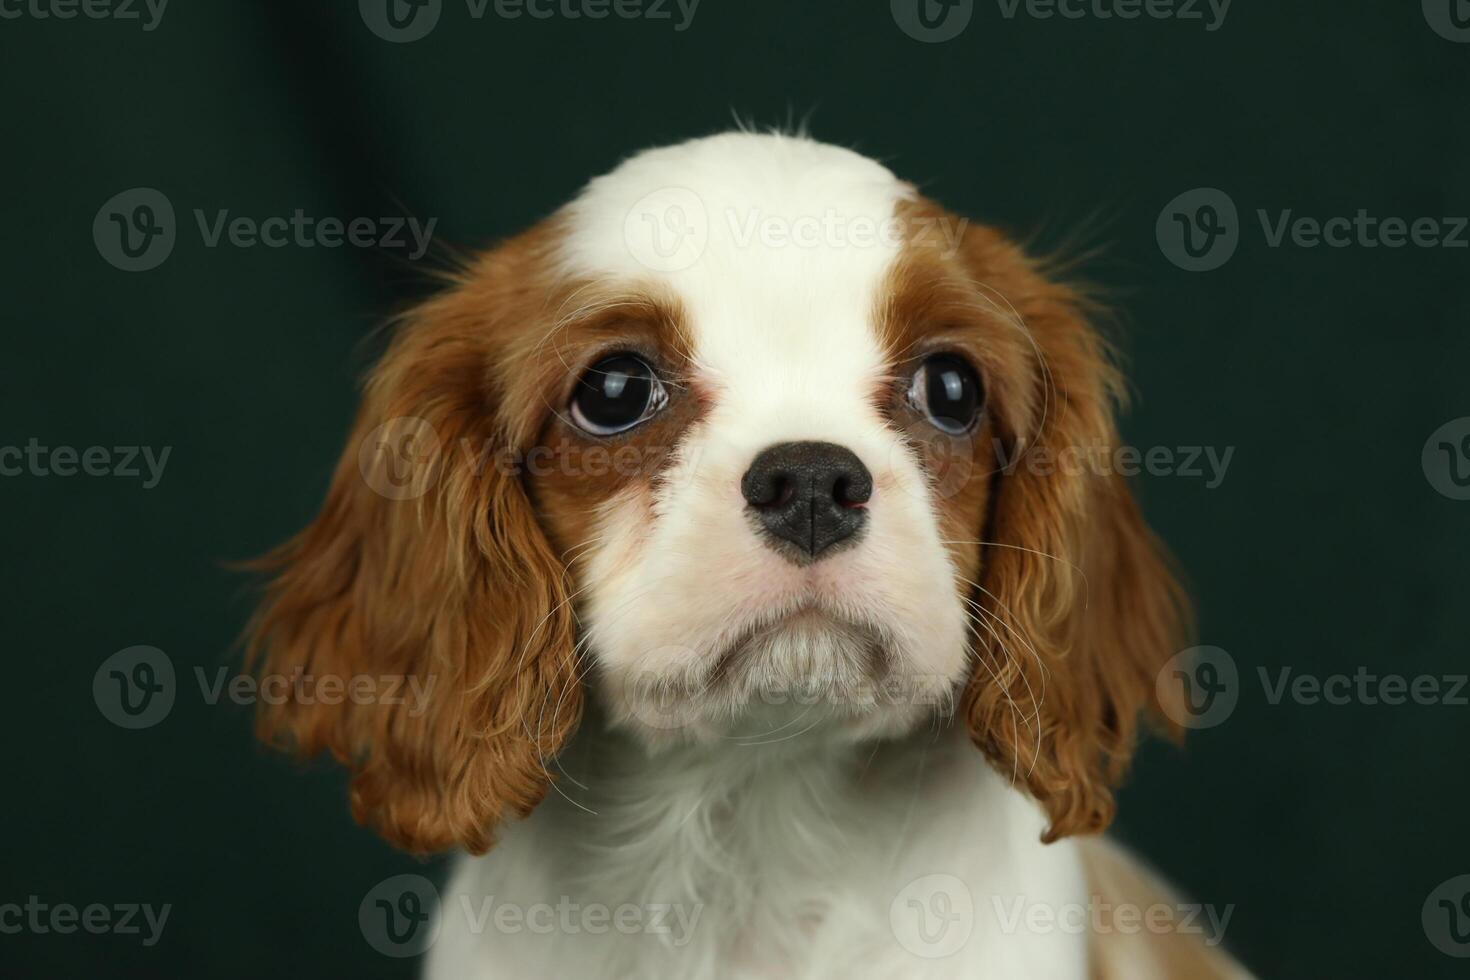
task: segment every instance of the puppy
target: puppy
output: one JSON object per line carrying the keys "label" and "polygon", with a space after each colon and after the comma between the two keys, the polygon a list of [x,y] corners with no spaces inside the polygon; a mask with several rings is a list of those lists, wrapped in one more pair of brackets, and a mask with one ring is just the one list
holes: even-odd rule
{"label": "puppy", "polygon": [[429,977],[869,977],[1118,978],[1244,976],[1190,926],[1167,893],[1121,851],[1080,838],[1104,830],[1143,716],[1169,724],[1154,683],[1165,662],[1185,645],[1186,605],[1123,480],[1088,460],[1113,448],[1119,379],[1083,299],[1000,234],[949,214],[870,158],[797,136],[730,133],[642,153],[596,180],[560,212],[460,269],[447,289],[406,316],[375,372],[319,517],[266,560],[274,576],[252,630],[251,653],[260,672],[404,677],[432,693],[427,702],[263,705],[262,736],[307,755],[327,749],[351,769],[354,817],[414,854],[462,848],[428,951]]}

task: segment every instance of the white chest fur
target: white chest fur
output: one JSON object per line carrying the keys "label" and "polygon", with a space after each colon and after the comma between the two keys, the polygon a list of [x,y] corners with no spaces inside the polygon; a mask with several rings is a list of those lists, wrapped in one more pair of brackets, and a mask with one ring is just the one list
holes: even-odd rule
{"label": "white chest fur", "polygon": [[810,736],[673,749],[654,755],[589,725],[562,762],[557,791],[527,820],[505,828],[501,843],[485,857],[462,859],[442,898],[441,927],[427,966],[429,980],[479,978],[756,978],[1035,977],[1058,980],[1086,976],[1086,937],[1074,933],[1027,929],[1027,912],[1085,903],[1087,887],[1077,847],[1069,841],[1041,845],[1041,813],[952,731],[881,746],[828,743]]}

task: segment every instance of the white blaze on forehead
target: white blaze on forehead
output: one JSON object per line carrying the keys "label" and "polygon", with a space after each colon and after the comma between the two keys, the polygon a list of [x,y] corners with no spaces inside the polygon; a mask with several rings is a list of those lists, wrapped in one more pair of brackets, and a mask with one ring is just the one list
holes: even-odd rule
{"label": "white blaze on forehead", "polygon": [[883,166],[851,151],[798,137],[733,132],[641,153],[591,183],[567,211],[569,225],[562,245],[564,272],[573,276],[665,283],[684,304],[699,374],[728,396],[717,399],[716,413],[739,412],[741,431],[761,433],[761,442],[808,438],[829,439],[852,426],[854,415],[868,415],[869,380],[882,373],[884,358],[873,320],[881,289],[900,249],[895,207],[914,192]]}
{"label": "white blaze on forehead", "polygon": [[[903,242],[898,206],[916,193],[880,165],[853,152],[800,138],[739,133],[642,153],[594,182],[565,210],[559,272],[571,278],[653,285],[677,298],[685,316],[694,379],[710,394],[708,411],[685,435],[650,499],[633,494],[609,500],[587,559],[584,625],[616,718],[640,719],[639,678],[706,688],[729,645],[791,610],[818,605],[841,620],[873,629],[892,645],[883,653],[895,674],[942,698],[968,671],[965,616],[921,467],[872,396],[888,361],[874,319]],[[847,447],[870,469],[875,487],[858,545],[810,566],[797,566],[767,546],[751,522],[739,486],[756,453],[777,442],[823,440]],[[754,655],[751,677],[786,683],[837,682],[851,670],[851,650],[825,636],[780,636]],[[683,702],[715,732],[739,713],[727,690]],[[858,731],[905,730],[926,710],[910,702],[862,719]]]}

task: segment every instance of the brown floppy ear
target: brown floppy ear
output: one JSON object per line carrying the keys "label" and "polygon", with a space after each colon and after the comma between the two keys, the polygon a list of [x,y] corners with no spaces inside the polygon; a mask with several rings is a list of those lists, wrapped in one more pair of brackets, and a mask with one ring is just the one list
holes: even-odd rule
{"label": "brown floppy ear", "polygon": [[1029,368],[1035,397],[1027,410],[997,419],[1003,455],[995,479],[977,597],[990,628],[977,632],[979,664],[962,707],[973,738],[1003,772],[1024,783],[1049,814],[1047,840],[1106,828],[1115,811],[1112,789],[1122,777],[1134,749],[1140,714],[1175,732],[1155,698],[1155,678],[1168,659],[1186,645],[1190,611],[1159,543],[1144,523],[1130,490],[1111,464],[1119,442],[1113,414],[1122,388],[1105,340],[1089,325],[1084,302],[1072,290],[1047,280],[1020,252],[990,231],[975,228],[966,238],[963,259],[974,282],[1012,305],[1033,345]]}
{"label": "brown floppy ear", "polygon": [[[274,575],[251,629],[248,654],[260,679],[283,676],[296,686],[281,704],[262,703],[257,725],[262,738],[308,755],[327,749],[352,770],[353,815],[399,847],[421,853],[459,845],[479,854],[493,845],[495,825],[508,815],[528,813],[550,785],[543,761],[563,744],[578,722],[582,701],[572,661],[574,627],[561,565],[543,535],[518,476],[503,463],[529,444],[535,423],[508,409],[511,404],[538,406],[540,399],[511,391],[534,342],[520,312],[540,309],[529,297],[527,261],[509,245],[488,257],[450,290],[406,317],[390,347],[368,380],[360,412],[320,513],[306,529],[259,563]],[[327,704],[314,695],[327,678],[349,692]],[[354,676],[371,678],[372,698],[353,697]]]}

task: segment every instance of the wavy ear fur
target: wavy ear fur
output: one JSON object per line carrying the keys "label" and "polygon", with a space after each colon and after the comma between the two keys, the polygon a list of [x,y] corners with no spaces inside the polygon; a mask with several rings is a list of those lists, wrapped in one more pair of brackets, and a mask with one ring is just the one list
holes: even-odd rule
{"label": "wavy ear fur", "polygon": [[981,662],[965,695],[963,710],[973,738],[1003,772],[1015,775],[1046,808],[1051,822],[1045,840],[1105,829],[1115,812],[1112,790],[1124,773],[1133,750],[1141,714],[1175,730],[1155,701],[1155,675],[1186,642],[1191,615],[1161,546],[1144,523],[1125,479],[1093,460],[1110,461],[1119,441],[1113,417],[1121,386],[1106,343],[1088,322],[1085,305],[1074,291],[1046,280],[1032,263],[993,233],[977,228],[967,236],[963,258],[975,283],[1000,289],[1034,341],[1031,384],[1039,394],[1028,424],[1002,435],[1008,452],[996,477],[985,540],[978,602],[1003,625],[976,651]]}
{"label": "wavy ear fur", "polygon": [[[496,824],[508,815],[528,813],[550,785],[543,761],[566,741],[581,715],[581,695],[572,663],[574,625],[562,566],[543,535],[519,478],[493,463],[504,452],[523,448],[536,433],[510,406],[533,401],[509,394],[532,345],[530,326],[540,309],[527,235],[487,257],[450,290],[408,315],[367,384],[360,411],[320,513],[304,531],[259,562],[274,576],[250,630],[249,657],[258,674],[329,678],[402,678],[394,703],[307,703],[299,697],[260,706],[260,736],[308,756],[326,749],[351,768],[353,815],[402,848],[423,853],[459,845],[477,854],[492,846]],[[413,689],[427,695],[427,705],[404,693]]]}

